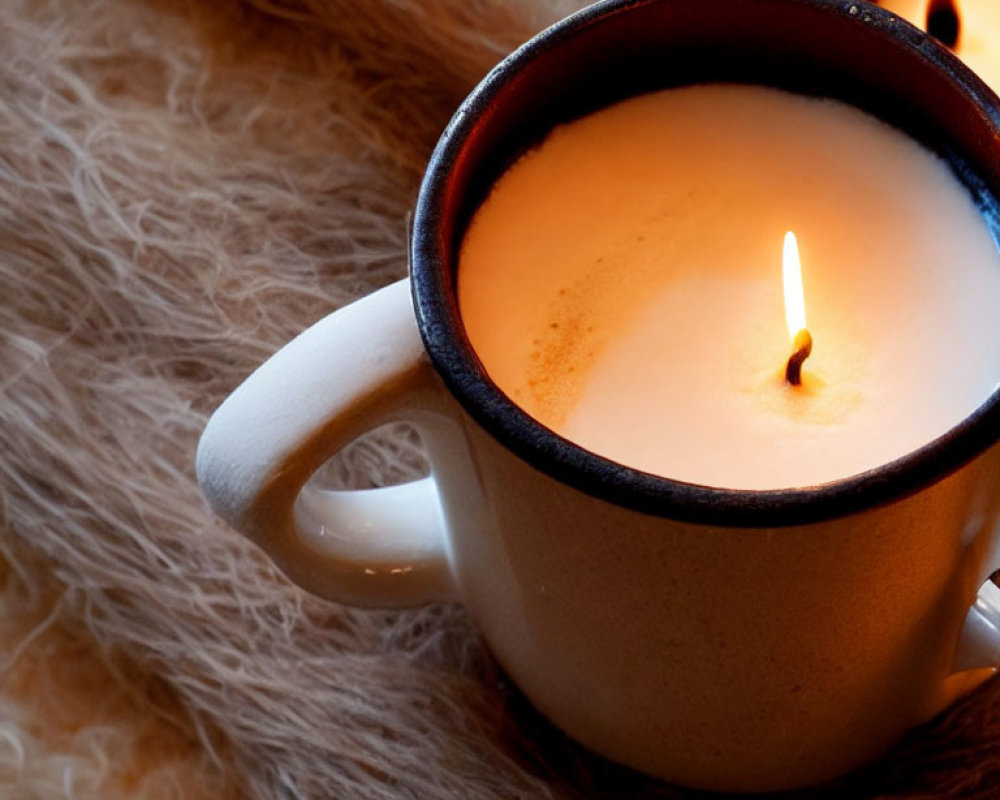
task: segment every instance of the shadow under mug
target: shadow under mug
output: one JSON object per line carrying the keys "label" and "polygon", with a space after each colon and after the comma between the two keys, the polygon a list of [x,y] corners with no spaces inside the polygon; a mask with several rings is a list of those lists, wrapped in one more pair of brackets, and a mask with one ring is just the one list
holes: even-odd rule
{"label": "shadow under mug", "polygon": [[[468,219],[506,165],[556,124],[649,89],[707,81],[757,83],[841,99],[896,125],[949,160],[982,207],[987,226],[997,229],[995,194],[1000,194],[1000,114],[995,96],[948,52],[905,22],[870,5],[837,0],[631,0],[598,4],[540,34],[497,66],[459,107],[430,160],[413,221],[410,277],[340,310],[303,332],[258,369],[212,416],[198,448],[198,478],[214,510],[260,545],[293,580],[319,595],[356,605],[393,606],[457,599],[467,606],[499,661],[536,706],[573,737],[603,755],[673,782],[718,790],[761,791],[809,785],[842,774],[885,751],[905,733],[988,676],[1000,661],[1000,602],[987,576],[1000,565],[1000,395],[946,435],[889,465],[832,484],[784,491],[731,491],[678,483],[615,464],[562,439],[519,410],[488,378],[464,334],[455,296],[456,253]],[[401,486],[356,492],[322,490],[309,477],[334,453],[363,433],[394,419],[416,424],[428,447],[433,476]]]}

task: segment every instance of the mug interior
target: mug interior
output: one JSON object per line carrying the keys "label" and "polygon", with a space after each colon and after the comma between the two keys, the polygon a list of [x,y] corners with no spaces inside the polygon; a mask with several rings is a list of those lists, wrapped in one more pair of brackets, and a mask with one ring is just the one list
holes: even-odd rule
{"label": "mug interior", "polygon": [[456,294],[458,253],[468,223],[496,180],[519,155],[542,139],[553,127],[631,96],[674,86],[712,82],[761,84],[807,95],[829,97],[851,104],[902,130],[944,158],[972,194],[995,241],[1000,242],[1000,102],[990,89],[935,40],[888,12],[868,4],[838,0],[620,0],[590,7],[540,34],[499,64],[466,99],[445,131],[429,163],[415,211],[411,250],[411,278],[419,327],[431,359],[448,386],[472,417],[510,450],[544,472],[590,494],[648,513],[705,524],[756,528],[801,524],[845,515],[903,497],[948,474],[990,446],[1000,436],[1000,391],[961,424],[908,456],[858,475],[818,486],[770,491],[737,491],[685,483],[640,472],[580,448],[531,418],[494,385],[471,346],[461,323]]}

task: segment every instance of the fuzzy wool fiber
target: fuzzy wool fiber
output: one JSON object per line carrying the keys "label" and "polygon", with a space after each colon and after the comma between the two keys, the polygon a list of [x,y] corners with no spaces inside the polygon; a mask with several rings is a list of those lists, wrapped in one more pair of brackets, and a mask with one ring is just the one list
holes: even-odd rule
{"label": "fuzzy wool fiber", "polygon": [[[289,583],[255,547],[211,517],[194,482],[192,454],[209,413],[255,366],[295,333],[333,309],[405,274],[406,220],[426,158],[455,106],[491,65],[531,33],[574,8],[574,0],[173,0],[3,0],[0,14],[0,798],[15,800],[319,799],[688,798],[698,795],[662,785],[586,753],[539,717],[498,670],[460,605],[389,613],[352,610],[308,596]],[[864,773],[802,797],[1000,797],[1000,686],[988,684]],[[347,486],[381,485],[419,475],[425,467],[418,439],[403,425],[358,442],[328,467],[328,480]]]}

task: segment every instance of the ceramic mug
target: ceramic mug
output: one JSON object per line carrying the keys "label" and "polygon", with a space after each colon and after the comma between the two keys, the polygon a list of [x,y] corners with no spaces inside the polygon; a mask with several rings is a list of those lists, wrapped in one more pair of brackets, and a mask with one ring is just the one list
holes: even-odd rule
{"label": "ceramic mug", "polygon": [[[1000,665],[999,593],[985,580],[1000,563],[996,545],[1000,515],[1000,394],[950,433],[892,464],[832,484],[784,491],[731,491],[672,482],[616,464],[567,442],[526,415],[489,380],[463,332],[455,295],[456,250],[464,225],[506,164],[554,125],[638,92],[706,80],[754,82],[837,97],[895,124],[952,160],[996,229],[993,194],[1000,194],[1000,115],[994,95],[953,57],[916,29],[876,7],[838,0],[632,0],[598,4],[547,30],[498,65],[459,108],[431,158],[416,207],[411,244],[411,277],[336,312],[287,344],[235,391],[211,418],[198,450],[198,477],[215,511],[262,546],[293,580],[319,595],[351,604],[381,606],[459,600],[467,606],[501,664],[539,709],[580,742],[610,758],[676,783],[719,790],[756,791],[790,788],[833,778],[876,756]],[[310,477],[332,454],[365,432],[394,419],[417,425],[429,451],[433,476],[400,486],[368,491],[328,491],[309,484]]]}

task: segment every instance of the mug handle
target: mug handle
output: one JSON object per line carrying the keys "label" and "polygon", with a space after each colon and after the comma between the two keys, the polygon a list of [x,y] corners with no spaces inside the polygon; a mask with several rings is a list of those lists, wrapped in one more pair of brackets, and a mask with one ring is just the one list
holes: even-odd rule
{"label": "mug handle", "polygon": [[262,547],[290,579],[319,596],[356,606],[399,607],[455,599],[440,499],[433,476],[388,488],[340,491],[309,486],[309,479],[321,465],[355,438],[385,423],[405,419],[416,422],[427,413],[446,413],[448,397],[426,355],[415,322],[408,279],[403,279],[332,313],[290,341],[246,379],[212,415],[199,442],[196,460],[197,479],[214,512]]}
{"label": "mug handle", "polygon": [[980,588],[975,601],[966,615],[960,635],[955,657],[953,669],[959,671],[982,668],[997,668],[1000,663],[1000,588],[989,578]]}

